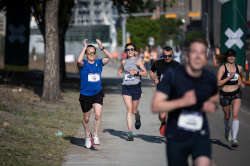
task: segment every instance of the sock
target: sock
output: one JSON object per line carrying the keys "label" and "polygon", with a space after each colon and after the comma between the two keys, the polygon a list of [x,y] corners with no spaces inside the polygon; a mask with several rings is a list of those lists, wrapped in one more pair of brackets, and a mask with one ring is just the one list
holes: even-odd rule
{"label": "sock", "polygon": [[229,131],[230,127],[229,124],[229,120],[227,120],[224,118],[223,118],[225,126],[226,131]]}
{"label": "sock", "polygon": [[239,120],[233,120],[232,125],[232,130],[233,140],[235,140],[236,139],[239,128]]}

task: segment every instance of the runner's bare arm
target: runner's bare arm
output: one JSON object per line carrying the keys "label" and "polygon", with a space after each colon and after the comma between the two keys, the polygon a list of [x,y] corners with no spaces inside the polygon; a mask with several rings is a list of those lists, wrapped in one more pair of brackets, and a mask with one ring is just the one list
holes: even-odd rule
{"label": "runner's bare arm", "polygon": [[83,43],[84,47],[82,51],[79,55],[77,61],[77,63],[78,67],[82,67],[84,64],[83,60],[85,52],[87,48],[87,44],[86,43],[88,39],[85,39]]}
{"label": "runner's bare arm", "polygon": [[152,112],[156,113],[165,112],[170,112],[177,109],[194,105],[197,103],[197,99],[196,98],[194,89],[189,91],[185,92],[185,94],[180,98],[172,100],[166,100],[168,99],[168,95],[160,91],[156,91],[152,102],[151,107]]}
{"label": "runner's bare arm", "polygon": [[122,73],[124,70],[124,68],[125,60],[122,60],[121,65],[118,70],[117,77],[118,75],[118,77],[122,75]]}
{"label": "runner's bare arm", "polygon": [[137,62],[137,66],[139,66],[142,71],[143,72],[139,72],[139,75],[142,76],[147,77],[148,75],[147,71],[141,60],[138,59]]}
{"label": "runner's bare arm", "polygon": [[241,87],[244,88],[245,88],[246,79],[246,75],[245,74],[242,66],[238,65],[239,71],[240,76],[242,81],[240,84]]}
{"label": "runner's bare arm", "polygon": [[112,55],[108,50],[102,48],[105,48],[102,46],[102,42],[98,39],[96,39],[96,43],[97,42],[99,47],[107,56],[102,59],[102,63],[105,65],[106,64],[111,60],[113,56]]}
{"label": "runner's bare arm", "polygon": [[213,113],[215,112],[218,106],[219,100],[219,93],[216,93],[216,94],[210,97],[207,101],[203,103],[202,111],[206,112]]}

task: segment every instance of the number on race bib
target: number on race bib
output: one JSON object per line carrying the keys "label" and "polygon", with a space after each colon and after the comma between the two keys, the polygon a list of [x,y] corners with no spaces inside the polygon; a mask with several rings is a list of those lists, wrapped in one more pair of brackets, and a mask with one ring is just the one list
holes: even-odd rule
{"label": "number on race bib", "polygon": [[178,128],[188,131],[196,132],[197,131],[201,130],[203,123],[203,117],[201,112],[190,111],[186,111],[184,110],[180,113],[178,121]]}

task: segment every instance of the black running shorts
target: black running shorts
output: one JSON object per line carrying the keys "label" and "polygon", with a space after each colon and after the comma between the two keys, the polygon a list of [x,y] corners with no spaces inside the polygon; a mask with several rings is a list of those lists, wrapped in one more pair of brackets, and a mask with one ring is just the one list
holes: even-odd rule
{"label": "black running shorts", "polygon": [[231,102],[235,99],[242,99],[242,94],[240,88],[238,88],[238,89],[232,92],[225,92],[221,90],[220,91],[220,104],[223,108],[224,107],[231,105]]}
{"label": "black running shorts", "polygon": [[209,138],[203,137],[201,138],[196,138],[190,139],[183,141],[177,141],[168,139],[166,149],[167,153],[168,165],[171,166],[184,166],[188,165],[187,160],[189,155],[192,155],[193,163],[198,157],[205,156],[211,159],[211,142]]}
{"label": "black running shorts", "polygon": [[87,96],[80,94],[79,99],[80,103],[83,113],[85,113],[91,110],[92,108],[92,104],[97,103],[103,105],[103,99],[105,96],[103,91],[101,90],[100,92],[92,96]]}

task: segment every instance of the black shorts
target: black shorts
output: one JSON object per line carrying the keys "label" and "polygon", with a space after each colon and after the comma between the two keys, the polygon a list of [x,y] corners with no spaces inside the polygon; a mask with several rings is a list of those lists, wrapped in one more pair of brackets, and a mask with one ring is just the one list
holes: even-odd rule
{"label": "black shorts", "polygon": [[234,99],[242,99],[242,94],[240,88],[238,88],[238,89],[232,92],[225,92],[221,90],[220,91],[220,104],[222,107],[229,106]]}
{"label": "black shorts", "polygon": [[135,85],[122,85],[122,93],[123,95],[127,95],[132,97],[132,100],[139,100],[141,97],[142,90],[141,89],[141,83],[139,83]]}
{"label": "black shorts", "polygon": [[169,166],[183,166],[188,165],[187,160],[189,155],[192,155],[192,158],[194,162],[198,157],[202,156],[206,156],[211,159],[211,142],[209,138],[203,137],[202,138],[198,138],[190,139],[183,141],[177,141],[169,139],[168,139],[166,147],[168,163]]}
{"label": "black shorts", "polygon": [[80,94],[79,99],[80,103],[83,113],[85,113],[91,110],[92,108],[92,104],[97,103],[103,105],[103,99],[105,96],[103,91],[101,90],[100,92],[92,96],[87,96]]}

